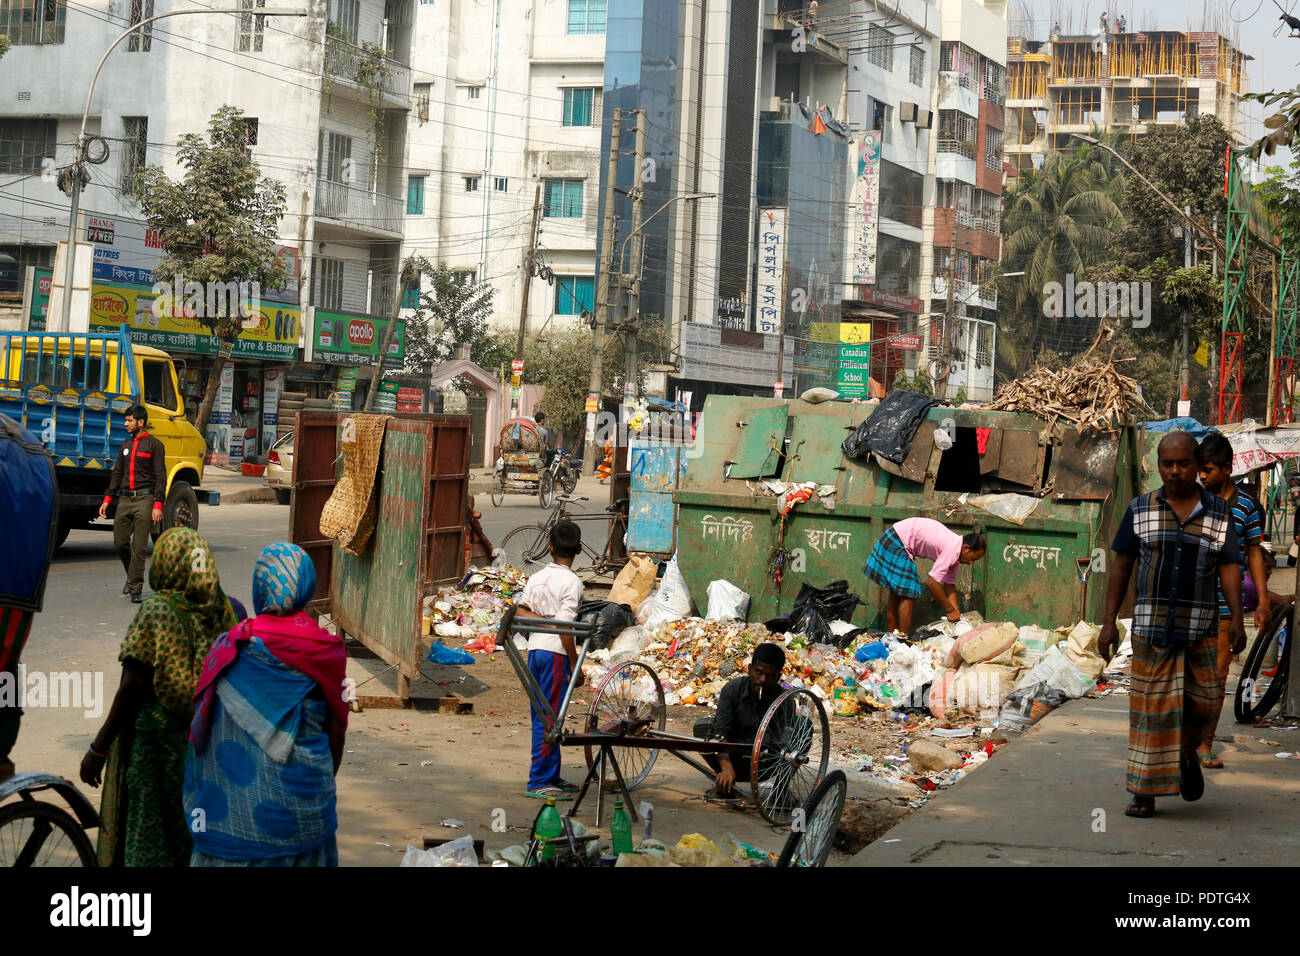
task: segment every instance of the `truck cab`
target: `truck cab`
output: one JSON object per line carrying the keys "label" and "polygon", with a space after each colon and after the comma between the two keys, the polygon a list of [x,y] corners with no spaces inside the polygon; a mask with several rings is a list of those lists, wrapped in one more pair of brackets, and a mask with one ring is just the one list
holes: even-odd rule
{"label": "truck cab", "polygon": [[167,352],[132,343],[125,325],[116,333],[0,333],[0,412],[20,422],[50,450],[59,476],[60,522],[58,540],[61,545],[73,528],[87,527],[94,519],[109,483],[115,458],[125,436],[124,412],[134,404],[143,404],[149,413],[149,431],[162,441],[167,455],[167,488],[162,527],[198,527],[198,502],[217,504],[220,498],[201,490],[206,442],[186,417],[175,366]]}

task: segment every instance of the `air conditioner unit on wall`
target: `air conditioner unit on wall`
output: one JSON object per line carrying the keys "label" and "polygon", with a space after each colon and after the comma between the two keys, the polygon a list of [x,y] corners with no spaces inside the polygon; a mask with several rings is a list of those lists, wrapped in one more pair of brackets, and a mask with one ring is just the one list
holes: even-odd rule
{"label": "air conditioner unit on wall", "polygon": [[917,103],[903,102],[899,104],[899,118],[901,122],[907,123],[916,121],[918,112],[918,107]]}
{"label": "air conditioner unit on wall", "polygon": [[933,111],[926,109],[918,109],[915,121],[915,124],[918,129],[931,129],[933,121]]}

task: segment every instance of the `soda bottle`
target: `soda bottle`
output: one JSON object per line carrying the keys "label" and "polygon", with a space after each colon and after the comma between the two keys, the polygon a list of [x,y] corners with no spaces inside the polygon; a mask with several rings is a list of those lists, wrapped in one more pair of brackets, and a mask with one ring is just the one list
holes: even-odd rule
{"label": "soda bottle", "polygon": [[[540,841],[546,841],[563,835],[563,825],[554,798],[547,798],[546,805],[539,815],[535,828],[534,836]],[[540,853],[540,859],[547,860],[554,858],[555,854],[554,846],[543,843]]]}
{"label": "soda bottle", "polygon": [[613,852],[615,856],[625,853],[633,852],[630,818],[624,809],[622,801],[615,802],[615,808],[611,824],[611,834],[613,846]]}

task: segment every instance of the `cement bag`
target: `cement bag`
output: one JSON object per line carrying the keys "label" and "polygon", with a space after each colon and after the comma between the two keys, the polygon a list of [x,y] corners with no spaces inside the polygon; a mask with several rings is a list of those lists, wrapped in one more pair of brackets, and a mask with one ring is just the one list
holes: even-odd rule
{"label": "cement bag", "polygon": [[676,554],[668,564],[658,588],[646,602],[651,608],[645,624],[648,629],[653,629],[666,622],[678,620],[690,614],[692,603],[690,593],[678,567]]}
{"label": "cement bag", "polygon": [[999,710],[1005,698],[1011,694],[1015,685],[1016,668],[986,663],[967,664],[957,671],[954,689],[955,704],[967,713],[977,713],[984,710]]}
{"label": "cement bag", "polygon": [[1039,661],[1049,648],[1061,642],[1062,636],[1052,631],[1031,625],[1026,625],[1019,629],[1017,640],[1024,648],[1021,656],[1023,665],[1032,668]]}
{"label": "cement bag", "polygon": [[608,600],[615,603],[628,605],[635,612],[652,592],[657,574],[657,563],[645,555],[634,554],[629,556],[627,563],[614,580]]}
{"label": "cement bag", "polygon": [[707,587],[708,607],[706,617],[713,620],[746,620],[750,602],[750,595],[728,581],[720,579],[711,582]]}
{"label": "cement bag", "polygon": [[1099,643],[1100,627],[1081,621],[1072,630],[1067,639],[1066,657],[1075,665],[1084,676],[1095,681],[1105,668],[1106,662],[1099,653]]}
{"label": "cement bag", "polygon": [[931,687],[930,696],[928,704],[932,715],[936,718],[943,718],[949,706],[955,704],[955,686],[957,675],[957,670],[942,668],[935,671]]}
{"label": "cement bag", "polygon": [[1016,685],[1017,690],[1040,683],[1044,683],[1065,693],[1067,697],[1074,698],[1082,697],[1095,686],[1095,681],[1089,679],[1083,674],[1069,660],[1058,644],[1052,647],[1035,666],[1021,676]]}
{"label": "cement bag", "polygon": [[977,636],[962,635],[955,641],[962,659],[965,663],[972,664],[993,660],[1011,649],[1017,641],[1018,627],[1009,621],[998,624],[990,625]]}
{"label": "cement bag", "polygon": [[1006,698],[999,716],[999,731],[1006,733],[1022,733],[1048,713],[1069,699],[1062,691],[1051,687],[1044,682],[1015,690]]}

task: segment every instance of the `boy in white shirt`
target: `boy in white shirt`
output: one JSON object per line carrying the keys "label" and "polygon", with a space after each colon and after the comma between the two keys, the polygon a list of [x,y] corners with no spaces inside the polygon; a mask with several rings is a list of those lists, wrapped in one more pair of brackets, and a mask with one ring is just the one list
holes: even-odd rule
{"label": "boy in white shirt", "polygon": [[[520,599],[520,612],[527,616],[574,621],[583,598],[583,583],[572,570],[573,560],[581,549],[581,531],[573,521],[560,521],[551,529],[549,549],[553,561],[529,578]],[[542,633],[529,634],[527,649],[528,667],[554,712],[558,712],[578,655],[573,636]],[[545,730],[541,715],[534,706],[532,710],[532,758],[526,795],[538,799],[572,800],[579,788],[562,780],[560,748],[545,738]],[[579,674],[576,687],[583,684],[583,676]]]}

